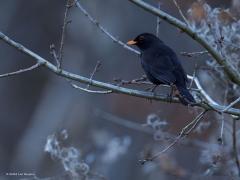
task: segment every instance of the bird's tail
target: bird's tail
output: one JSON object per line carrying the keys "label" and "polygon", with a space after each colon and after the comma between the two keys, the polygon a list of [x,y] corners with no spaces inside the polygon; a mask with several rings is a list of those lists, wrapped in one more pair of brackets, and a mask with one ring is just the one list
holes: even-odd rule
{"label": "bird's tail", "polygon": [[179,92],[179,99],[183,105],[194,105],[196,102],[194,98],[186,87],[177,87],[177,88]]}

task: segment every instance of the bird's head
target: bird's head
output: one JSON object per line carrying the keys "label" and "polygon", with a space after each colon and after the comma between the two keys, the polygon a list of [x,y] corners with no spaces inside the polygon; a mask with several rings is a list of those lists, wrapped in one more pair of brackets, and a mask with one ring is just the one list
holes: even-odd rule
{"label": "bird's head", "polygon": [[160,41],[161,43],[160,39],[158,39],[155,35],[148,33],[145,33],[138,35],[136,38],[127,42],[128,45],[135,45],[141,50],[145,50],[149,48],[150,47],[154,46],[154,45],[159,43]]}

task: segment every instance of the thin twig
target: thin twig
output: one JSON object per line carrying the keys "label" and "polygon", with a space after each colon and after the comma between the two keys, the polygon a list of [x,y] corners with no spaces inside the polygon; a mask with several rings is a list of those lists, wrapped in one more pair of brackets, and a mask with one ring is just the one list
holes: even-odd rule
{"label": "thin twig", "polygon": [[201,119],[207,111],[205,110],[203,111],[199,114],[198,115],[195,119],[188,124],[181,130],[180,135],[183,136],[187,135],[195,128],[199,121],[200,119],[201,121]]}
{"label": "thin twig", "polygon": [[[224,144],[223,139],[224,128],[225,122],[224,113],[221,113],[221,122],[220,137],[218,139],[219,144],[223,145]],[[227,87],[225,91],[223,99],[223,103],[224,105],[227,104],[227,99],[229,91],[229,87],[227,84]]]}
{"label": "thin twig", "polygon": [[60,68],[60,64],[57,53],[56,54],[56,49],[54,44],[51,44],[50,47],[50,54],[52,54],[53,58],[55,61],[58,68]]}
{"label": "thin twig", "polygon": [[240,178],[240,164],[238,156],[237,140],[236,133],[236,125],[237,121],[235,120],[233,120],[232,131],[233,148],[233,150],[235,161],[238,171],[238,175]]}
{"label": "thin twig", "polygon": [[221,123],[220,136],[218,139],[218,142],[223,145],[224,143],[223,139],[224,127],[225,123],[224,119],[224,115],[222,113],[221,118]]}
{"label": "thin twig", "polygon": [[[73,88],[86,92],[90,93],[101,94],[109,94],[113,92],[112,90],[100,91],[93,90],[89,90],[90,84],[89,82],[86,87],[87,88],[83,88],[75,84],[69,80],[67,79],[70,83]],[[97,63],[93,71],[90,76],[90,80],[89,78],[90,82],[91,82],[95,74],[98,70],[101,65],[101,62],[99,61],[97,61]]]}
{"label": "thin twig", "polygon": [[175,0],[173,0],[173,1],[179,12],[179,13],[185,22],[187,26],[188,25],[189,26],[188,20],[187,19],[184,15],[177,1]]}
{"label": "thin twig", "polygon": [[191,89],[193,85],[194,80],[196,77],[196,72],[197,64],[195,64],[194,72],[193,73],[193,77],[192,75],[193,79],[192,77],[189,87],[189,89]]}
{"label": "thin twig", "polygon": [[42,65],[41,63],[37,63],[32,66],[28,68],[18,70],[18,71],[7,73],[6,74],[2,74],[1,73],[0,78],[8,77],[21,74],[26,72],[31,71],[35,69],[36,69]]}
{"label": "thin twig", "polygon": [[83,7],[79,2],[78,0],[75,0],[75,2],[78,8],[90,21],[91,22],[95,25],[106,35],[114,42],[120,45],[124,48],[129,50],[137,54],[140,54],[140,52],[134,49],[127,45],[123,42],[117,38],[115,37],[100,24],[99,23],[99,22],[90,15]]}
{"label": "thin twig", "polygon": [[177,136],[173,142],[168,145],[168,146],[161,151],[156,154],[150,158],[146,158],[142,160],[139,160],[139,162],[143,165],[147,162],[152,161],[157,158],[161,155],[168,151],[170,149],[175,145],[176,145],[177,142],[181,139],[180,135],[178,136]]}
{"label": "thin twig", "polygon": [[190,133],[197,125],[203,117],[204,115],[207,111],[205,110],[206,111],[202,111],[193,121],[188,124],[182,129],[180,133],[175,139],[175,140],[166,147],[161,151],[157,153],[150,158],[147,158],[143,160],[140,160],[141,164],[144,164],[145,162],[152,161],[157,158],[161,155],[166,152],[176,144],[183,138],[190,134]]}
{"label": "thin twig", "polygon": [[204,115],[207,111],[204,111],[198,115],[195,119],[196,120],[194,120],[189,124],[193,125],[190,127],[188,124],[185,128],[184,131],[181,132],[181,134],[187,135],[191,133],[197,126],[202,119]]}
{"label": "thin twig", "polygon": [[[97,61],[97,62],[93,71],[90,76],[90,80],[92,80],[95,74],[99,69],[101,65],[101,61]],[[87,89],[89,89],[90,85],[89,83],[86,88]]]}
{"label": "thin twig", "polygon": [[153,83],[151,83],[151,82],[147,80],[146,76],[142,76],[142,77],[136,79],[130,80],[124,80],[120,78],[116,78],[112,79],[117,83],[119,84],[117,85],[127,85],[131,84],[138,85],[153,85]]}
{"label": "thin twig", "polygon": [[[159,37],[160,33],[159,28],[160,30],[160,26],[161,20],[158,16],[157,18],[156,31],[156,36]],[[158,1],[158,9],[162,8],[161,7],[161,3],[162,2]]]}
{"label": "thin twig", "polygon": [[229,104],[226,108],[222,110],[222,112],[226,112],[228,109],[232,107],[240,101],[240,97],[238,97],[238,98]]}
{"label": "thin twig", "polygon": [[203,55],[208,54],[208,51],[200,51],[198,52],[183,52],[179,53],[183,56],[190,57],[195,57]]}
{"label": "thin twig", "polygon": [[90,93],[99,94],[109,94],[113,92],[112,90],[100,91],[90,90],[86,88],[83,88],[73,83],[70,83],[73,88],[86,92]]}
{"label": "thin twig", "polygon": [[66,30],[67,24],[70,22],[66,19],[68,18],[69,9],[71,8],[70,1],[71,0],[66,0],[66,3],[64,16],[62,29],[61,38],[59,52],[58,57],[59,63],[59,67],[57,68],[61,69],[63,58],[63,53],[64,43]]}

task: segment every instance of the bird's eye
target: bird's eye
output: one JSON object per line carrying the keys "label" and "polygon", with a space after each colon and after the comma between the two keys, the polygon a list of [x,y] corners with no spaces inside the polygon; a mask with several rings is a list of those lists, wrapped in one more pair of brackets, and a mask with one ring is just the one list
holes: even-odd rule
{"label": "bird's eye", "polygon": [[141,41],[145,40],[144,39],[144,36],[140,36],[139,39]]}

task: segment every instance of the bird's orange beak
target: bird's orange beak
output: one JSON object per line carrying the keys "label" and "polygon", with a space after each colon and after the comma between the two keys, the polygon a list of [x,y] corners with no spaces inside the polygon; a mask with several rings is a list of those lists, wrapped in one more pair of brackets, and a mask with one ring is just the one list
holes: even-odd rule
{"label": "bird's orange beak", "polygon": [[131,40],[127,42],[127,45],[133,45],[137,44],[137,41]]}

